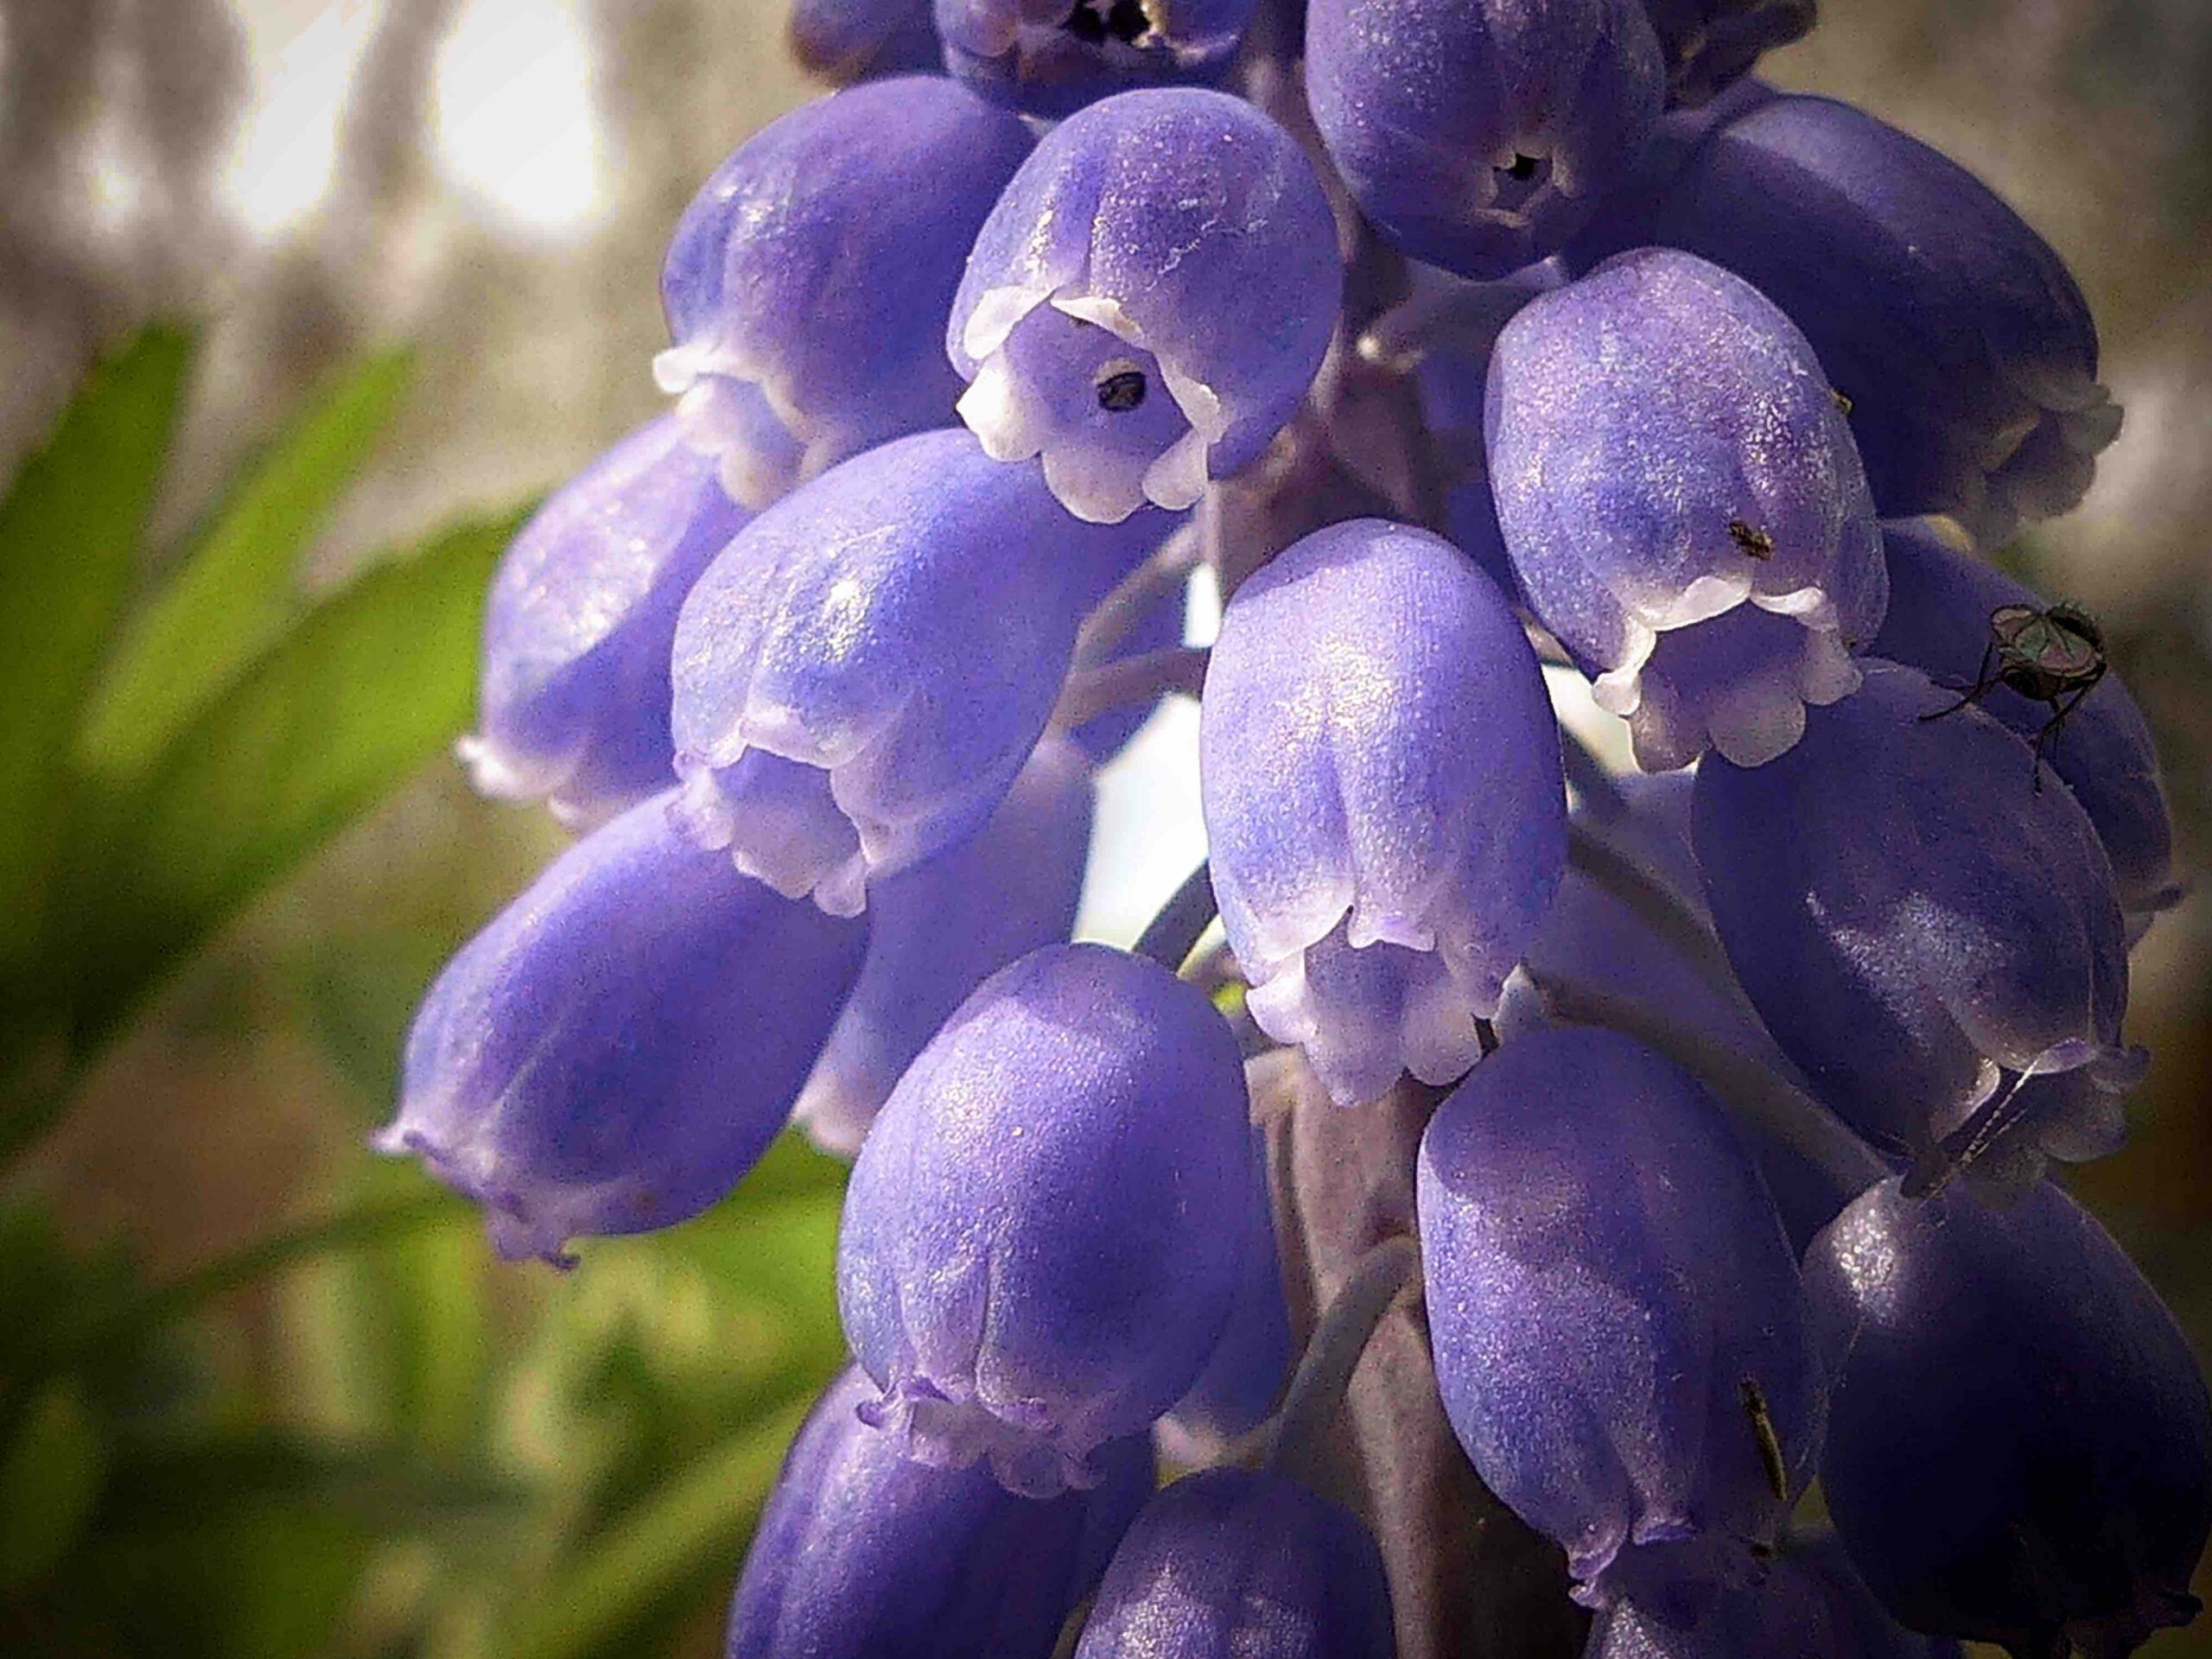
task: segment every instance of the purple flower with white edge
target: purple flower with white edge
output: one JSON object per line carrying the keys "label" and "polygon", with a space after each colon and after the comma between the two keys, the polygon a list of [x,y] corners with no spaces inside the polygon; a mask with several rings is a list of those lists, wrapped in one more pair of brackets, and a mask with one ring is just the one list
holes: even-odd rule
{"label": "purple flower with white edge", "polygon": [[1225,72],[1255,10],[1255,0],[935,0],[934,16],[948,71],[984,94],[1037,117],[1059,118],[1111,93],[1166,84],[1213,81]]}
{"label": "purple flower with white edge", "polygon": [[851,1365],[825,1391],[798,1432],[764,1509],[732,1603],[725,1659],[1049,1659],[1065,1618],[1096,1582],[1108,1554],[1153,1492],[1154,1458],[1141,1436],[1115,1442],[1100,1453],[1105,1478],[1096,1488],[1039,1503],[1008,1492],[982,1470],[934,1470],[899,1457],[887,1438],[861,1423],[856,1413],[875,1393],[864,1370]]}
{"label": "purple flower with white edge", "polygon": [[1623,1596],[1652,1608],[1694,1607],[1699,1592],[1748,1580],[1807,1480],[1821,1440],[1821,1389],[1790,1247],[1758,1172],[1709,1094],[1669,1061],[1611,1030],[1562,1027],[1525,1033],[1503,1044],[1437,1110],[1422,1139],[1416,1171],[1420,1232],[1438,1382],[1446,1413],[1482,1479],[1522,1517],[1566,1548],[1578,1600],[1600,1607]]}
{"label": "purple flower with white edge", "polygon": [[1748,73],[1764,52],[1797,40],[1810,31],[1816,19],[1817,0],[1643,0],[1664,55],[1671,101],[1700,106]]}
{"label": "purple flower with white edge", "polygon": [[662,273],[662,296],[672,343],[653,365],[661,389],[679,397],[676,416],[693,446],[718,458],[723,484],[734,499],[758,508],[848,456],[897,436],[948,423],[960,386],[940,357],[942,329],[970,243],[1031,145],[1020,118],[951,81],[932,75],[872,82],[800,107],[750,137],[708,180],[677,227]]}
{"label": "purple flower with white edge", "polygon": [[1151,962],[1094,945],[1061,945],[1038,950],[987,980],[908,1068],[863,1144],[848,1189],[837,1258],[839,1304],[851,1348],[883,1392],[862,1411],[910,1459],[950,1468],[984,1460],[1008,1489],[1038,1497],[1096,1482],[1100,1446],[1153,1423],[1197,1382],[1227,1322],[1250,1242],[1247,1229],[1220,1221],[1245,1216],[1253,1173],[1243,1069],[1229,1027],[1200,993]]}
{"label": "purple flower with white edge", "polygon": [[[2107,673],[2053,728],[2054,709],[1999,683],[1977,701],[2013,732],[2032,741],[2050,729],[2045,758],[2091,818],[2111,860],[2121,905],[2136,933],[2182,895],[2173,879],[2171,825],[2148,722],[2117,677]],[[1993,613],[2008,606],[2044,611],[2049,602],[2014,578],[1950,545],[1939,524],[1929,521],[1889,521],[1883,527],[1892,599],[1890,612],[1871,649],[1875,655],[1912,666],[1961,692],[1973,685],[1989,653]]]}
{"label": "purple flower with white edge", "polygon": [[1166,532],[1167,521],[1151,512],[1108,529],[1073,520],[1058,506],[1035,467],[991,461],[968,432],[952,429],[902,439],[843,463],[755,518],[700,579],[677,620],[672,671],[680,817],[700,844],[727,849],[736,866],[790,897],[810,893],[835,914],[858,914],[868,886],[947,849],[981,826],[1010,785],[1045,728],[1064,680],[1081,619]]}
{"label": "purple flower with white edge", "polygon": [[2090,820],[2067,789],[2039,787],[2029,747],[1998,721],[1904,666],[1870,660],[1859,693],[1813,716],[1802,741],[1783,759],[1751,769],[1710,758],[1697,772],[1694,845],[1713,914],[1740,982],[1772,1034],[1829,1105],[1884,1149],[1920,1160],[1923,1180],[1966,1165],[1998,1185],[2033,1178],[2047,1156],[2077,1161],[2108,1154],[2125,1135],[2121,1096],[2140,1078],[2148,1057],[2120,1038],[2127,992],[2126,936],[2109,862]]}
{"label": "purple flower with white edge", "polygon": [[2004,541],[2020,520],[2063,513],[2086,493],[2098,454],[2117,436],[2121,413],[2098,381],[2099,340],[2086,302],[2057,254],[1977,179],[1946,157],[1861,111],[1830,99],[1794,96],[1770,100],[1722,126],[1698,148],[1654,215],[1655,239],[1713,259],[1751,282],[1802,329],[1844,397],[1876,500],[1885,517],[1941,512],[1959,518],[1984,545]]}
{"label": "purple flower with white edge", "polygon": [[1788,318],[1739,278],[1688,253],[1654,248],[1622,255],[1522,308],[1503,329],[1491,362],[1486,440],[1498,520],[1526,601],[1593,681],[1599,705],[1630,720],[1637,761],[1648,772],[1684,766],[1708,747],[1746,766],[1785,753],[1803,730],[1806,708],[1847,697],[1860,682],[1852,652],[1869,645],[1887,606],[1879,529],[1848,425],[1811,349]]}
{"label": "purple flower with white edge", "polygon": [[2202,1607],[2189,1588],[2212,1529],[2212,1407],[2196,1360],[2169,1310],[2107,1233],[2054,1184],[2038,1181],[2012,1205],[1989,1206],[1962,1187],[1915,1199],[1890,1180],[1863,1195],[1816,1241],[1805,1259],[1805,1293],[1835,1373],[1820,1478],[1837,1531],[1869,1587],[1902,1622],[1936,1635],[2002,1643],[2017,1656],[2076,1654],[2123,1659],[2158,1630],[2188,1624]]}
{"label": "purple flower with white edge", "polygon": [[1046,735],[982,829],[951,849],[881,883],[871,894],[868,957],[856,984],[794,1109],[794,1119],[817,1145],[840,1156],[853,1155],[902,1072],[961,1002],[991,974],[1035,948],[1066,940],[1073,925],[1087,859],[1094,802],[1090,768],[1079,747],[1065,737]]}
{"label": "purple flower with white edge", "polygon": [[1126,92],[1086,108],[1046,135],[992,212],[970,253],[944,339],[953,364],[969,385],[959,413],[995,460],[1042,459],[1046,481],[1071,512],[1090,521],[1116,522],[1147,502],[1180,510],[1197,503],[1210,480],[1251,463],[1296,409],[1319,367],[1335,324],[1343,278],[1334,220],[1310,162],[1288,134],[1251,105],[1224,94],[1190,88]]}
{"label": "purple flower with white edge", "polygon": [[1564,868],[1566,809],[1556,726],[1533,649],[1503,594],[1454,547],[1426,531],[1370,518],[1333,526],[1299,541],[1243,584],[1224,613],[1201,702],[1201,785],[1215,892],[1230,944],[1251,985],[1247,1006],[1270,1036],[1300,1046],[1332,1097],[1347,1105],[1378,1096],[1405,1071],[1439,1084],[1458,1077],[1480,1054],[1477,1021],[1496,1012],[1505,979],[1533,937]]}
{"label": "purple flower with white edge", "polygon": [[1497,278],[1559,251],[1629,168],[1661,111],[1665,76],[1658,42],[1640,0],[1311,0],[1306,10],[1306,74],[1315,124],[1360,211],[1394,246],[1414,257],[1474,278]]}
{"label": "purple flower with white edge", "polygon": [[406,1043],[399,1111],[375,1143],[387,1154],[418,1153],[433,1174],[482,1205],[490,1237],[501,1255],[569,1264],[563,1246],[573,1236],[629,1234],[671,1225],[702,1212],[734,1185],[778,1134],[861,964],[866,929],[779,896],[675,833],[666,793],[643,802],[569,848],[447,965],[418,1008]]}
{"label": "purple flower with white edge", "polygon": [[631,434],[560,489],[535,514],[505,554],[491,589],[486,618],[477,730],[457,747],[481,793],[507,799],[543,799],[564,826],[585,829],[669,786],[673,778],[668,658],[678,608],[697,575],[747,520],[717,486],[712,464],[683,445],[672,417],[662,416]]}
{"label": "purple flower with white edge", "polygon": [[1221,1466],[1186,1476],[1155,1495],[1130,1527],[1108,1569],[1075,1652],[1075,1659],[1392,1659],[1395,1650],[1389,1594],[1380,1552],[1366,1526],[1352,1512],[1278,1473]]}

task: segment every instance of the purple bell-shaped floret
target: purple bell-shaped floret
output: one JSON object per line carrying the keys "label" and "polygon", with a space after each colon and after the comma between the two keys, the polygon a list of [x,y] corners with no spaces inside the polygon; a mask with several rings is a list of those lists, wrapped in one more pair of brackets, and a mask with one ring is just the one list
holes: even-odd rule
{"label": "purple bell-shaped floret", "polygon": [[934,15],[949,72],[984,94],[1038,118],[1067,117],[1095,100],[1132,89],[1216,80],[1226,71],[1255,10],[1255,0],[935,0]]}
{"label": "purple bell-shaped floret", "polygon": [[1480,1054],[1477,1022],[1496,1013],[1505,980],[1535,933],[1565,866],[1566,803],[1556,726],[1534,652],[1503,594],[1451,544],[1421,530],[1366,518],[1319,531],[1286,550],[1240,588],[1224,616],[1201,699],[1201,779],[1213,883],[1230,942],[1251,985],[1248,1007],[1270,1036],[1300,1046],[1332,1096],[1345,1105],[1377,1097],[1405,1071],[1438,1084],[1457,1078]]}
{"label": "purple bell-shaped floret", "polygon": [[2113,1151],[2125,1131],[2120,1096],[2140,1078],[2147,1057],[2120,1040],[2127,991],[2126,940],[2109,862],[2090,821],[2068,789],[2044,779],[2029,747],[1999,723],[1908,667],[1870,660],[1859,694],[1813,716],[1803,741],[1781,760],[1751,769],[1710,758],[1697,774],[1694,842],[1712,912],[1741,983],[1773,1035],[1827,1103],[1887,1152],[1918,1160],[1922,1181],[1969,1167],[1999,1185],[2035,1175],[2046,1156],[2079,1161]]}
{"label": "purple bell-shaped floret", "polygon": [[1760,1176],[1710,1095],[1681,1069],[1622,1035],[1596,1027],[1550,1027],[1509,1039],[1437,1109],[1420,1147],[1417,1192],[1429,1323],[1444,1408],[1482,1479],[1524,1520],[1566,1548],[1579,1599],[1600,1606],[1621,1598],[1674,1611],[1750,1578],[1805,1482],[1820,1442],[1821,1389],[1793,1254]]}
{"label": "purple bell-shaped floret", "polygon": [[1503,329],[1493,356],[1485,416],[1492,488],[1506,547],[1529,606],[1592,677],[1599,705],[1630,720],[1637,761],[1648,772],[1684,766],[1709,747],[1743,766],[1757,766],[1786,751],[1803,730],[1805,709],[1849,696],[1860,680],[1852,653],[1868,645],[1885,613],[1887,592],[1874,507],[1847,423],[1809,346],[1786,316],[1738,277],[1688,254],[1654,248],[1623,255],[1523,308]]}
{"label": "purple bell-shaped floret", "polygon": [[[1983,681],[1979,704],[2023,738],[2041,744],[2044,756],[2088,814],[2111,860],[2120,902],[2135,932],[2182,896],[2172,875],[2172,829],[2149,724],[2123,684],[2105,669],[2101,633],[2082,613],[2071,613],[2075,629],[2087,622],[2095,659],[2086,670],[2051,684],[2052,696],[2033,700],[2004,682],[1992,632],[1998,612],[2010,607],[2045,613],[2049,602],[2012,576],[1949,545],[1936,523],[1892,520],[1883,526],[1891,607],[1872,648],[1873,654],[1919,669],[1938,683],[1967,690]],[[2032,682],[2035,674],[2013,672],[2014,680]]]}
{"label": "purple bell-shaped floret", "polygon": [[2039,1181],[2010,1205],[1986,1205],[1962,1185],[1914,1199],[1891,1180],[1860,1197],[1815,1242],[1805,1260],[1806,1293],[1835,1375],[1821,1480],[1837,1531],[1871,1589],[1904,1624],[1929,1634],[1999,1643],[2021,1659],[2069,1654],[2123,1659],[2157,1630],[2190,1622],[2201,1605],[2188,1588],[2212,1527],[2212,1406],[2196,1362],[2171,1315],[2113,1239],[2056,1185]]}
{"label": "purple bell-shaped floret", "polygon": [[1194,505],[1210,480],[1251,463],[1298,407],[1319,367],[1336,321],[1343,277],[1335,222],[1310,162],[1290,135],[1251,105],[1228,95],[1189,88],[1124,93],[1086,109],[1052,130],[1024,164],[976,240],[944,337],[953,364],[969,384],[959,413],[996,460],[1042,458],[1046,481],[1071,512],[1092,521],[1118,521],[1147,501],[1176,510]]}
{"label": "purple bell-shaped floret", "polygon": [[1039,1501],[1009,1493],[982,1469],[935,1470],[906,1459],[856,1413],[875,1393],[865,1372],[853,1365],[830,1384],[800,1428],[763,1511],[731,1607],[726,1659],[1050,1659],[1062,1627],[1153,1491],[1153,1456],[1142,1436],[1116,1441],[1100,1452],[1104,1476],[1097,1488]]}
{"label": "purple bell-shaped floret", "polygon": [[417,1011],[405,1048],[399,1112],[376,1144],[389,1154],[418,1153],[435,1176],[481,1205],[493,1242],[502,1255],[565,1263],[569,1237],[648,1231],[690,1218],[721,1198],[755,1162],[782,1126],[861,965],[866,928],[779,896],[674,831],[666,794],[647,799],[571,847],[446,966]]}
{"label": "purple bell-shaped floret", "polygon": [[1090,944],[1041,949],[985,981],[906,1071],[864,1141],[848,1189],[838,1255],[838,1296],[849,1342],[882,1392],[862,1412],[906,1457],[945,1468],[985,1461],[1008,1489],[1039,1497],[1096,1482],[1100,1446],[1148,1427],[1197,1382],[1227,1322],[1251,1240],[1244,1225],[1253,1173],[1245,1087],[1233,1035],[1201,993],[1149,961]]}
{"label": "purple bell-shaped floret", "polygon": [[1033,950],[1067,939],[1074,924],[1090,838],[1094,799],[1090,768],[1079,747],[1065,737],[1048,735],[1039,746],[991,817],[975,836],[945,853],[884,882],[871,895],[868,956],[858,981],[794,1109],[794,1119],[823,1149],[851,1157],[906,1068],[967,996],[991,974]]}
{"label": "purple bell-shaped floret", "polygon": [[844,463],[758,516],[700,578],[678,620],[672,661],[680,817],[700,844],[727,849],[738,867],[791,897],[811,893],[826,910],[852,915],[865,907],[868,885],[950,849],[980,827],[1006,792],[1044,729],[1059,693],[1082,618],[1166,531],[1164,516],[1149,512],[1110,528],[1079,523],[1060,509],[1034,465],[1004,466],[986,457],[971,435],[956,429],[909,436]]}
{"label": "purple bell-shaped floret", "polygon": [[712,464],[682,443],[672,417],[663,416],[632,433],[554,494],[524,528],[502,559],[490,594],[485,626],[478,729],[457,746],[479,791],[499,798],[545,800],[557,819],[575,830],[595,825],[673,781],[668,657],[680,605],[700,573],[747,520],[716,484]]}
{"label": "purple bell-shaped floret", "polygon": [[1661,111],[1666,79],[1658,41],[1640,0],[1311,0],[1306,9],[1305,72],[1315,124],[1360,211],[1392,245],[1414,257],[1477,279],[1495,278],[1558,251],[1626,174]]}
{"label": "purple bell-shaped floret", "polygon": [[1076,1649],[1075,1659],[1391,1659],[1395,1652],[1390,1599],[1381,1556],[1370,1530],[1354,1514],[1281,1474],[1222,1466],[1190,1475],[1162,1490],[1141,1511],[1112,1559]]}
{"label": "purple bell-shaped floret", "polygon": [[1031,145],[1019,118],[943,77],[910,77],[870,83],[804,105],[754,134],[710,176],[680,220],[663,266],[662,296],[672,343],[653,365],[661,388],[680,397],[676,414],[691,445],[718,458],[723,485],[734,499],[758,508],[848,456],[894,437],[948,423],[960,385],[942,361],[942,329],[971,242]]}
{"label": "purple bell-shaped floret", "polygon": [[787,26],[786,41],[793,59],[810,73],[838,86],[883,76],[936,73],[942,66],[942,51],[934,24],[931,0],[794,0]]}
{"label": "purple bell-shaped floret", "polygon": [[1876,502],[1886,518],[1939,512],[1957,517],[1986,544],[2007,538],[2019,520],[2057,515],[2081,501],[2098,455],[2117,435],[2121,413],[2098,381],[2099,340],[2086,302],[2057,254],[1977,179],[1945,156],[1849,105],[1815,97],[1777,98],[1721,127],[1698,148],[1654,215],[1652,239],[1695,252],[1743,276],[1789,316],[1811,342],[1830,380],[1845,397]]}

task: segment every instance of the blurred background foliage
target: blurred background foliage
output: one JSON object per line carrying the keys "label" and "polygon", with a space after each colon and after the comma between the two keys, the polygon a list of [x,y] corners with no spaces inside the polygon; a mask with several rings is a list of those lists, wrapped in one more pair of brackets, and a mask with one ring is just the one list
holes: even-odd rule
{"label": "blurred background foliage", "polygon": [[[787,1142],[715,1212],[663,1236],[594,1244],[571,1276],[493,1262],[467,1208],[363,1149],[392,1100],[400,1033],[434,969],[557,844],[545,823],[470,798],[445,752],[469,719],[480,594],[499,546],[533,498],[652,410],[660,245],[696,181],[741,137],[803,96],[772,0],[0,0],[0,1652],[254,1659],[711,1654],[747,1528],[800,1411],[840,1358],[830,1278],[840,1170]],[[2212,20],[2199,0],[1830,0],[1821,31],[1770,61],[1777,81],[1847,97],[1946,149],[1988,178],[2069,257],[2094,305],[2127,424],[2084,508],[2011,550],[2032,580],[2095,608],[2158,732],[2190,873],[2212,842]],[[2212,1352],[2212,904],[2201,891],[2138,950],[2131,1033],[2157,1052],[2132,1146],[2076,1184]],[[1169,745],[1141,813],[1188,809],[1190,754]],[[2152,1653],[2212,1652],[2212,1633],[2163,1637]]]}

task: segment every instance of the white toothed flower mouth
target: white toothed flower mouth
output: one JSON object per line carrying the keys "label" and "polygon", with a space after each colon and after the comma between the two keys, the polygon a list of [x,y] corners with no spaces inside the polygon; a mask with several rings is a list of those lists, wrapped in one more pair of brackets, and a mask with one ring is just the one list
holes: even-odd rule
{"label": "white toothed flower mouth", "polygon": [[963,341],[980,360],[976,377],[957,408],[992,459],[1010,462],[1039,457],[1048,487],[1071,512],[1090,523],[1118,523],[1147,503],[1179,512],[1195,505],[1207,487],[1209,452],[1229,427],[1219,400],[1209,387],[1152,353],[1135,321],[1112,299],[1068,292],[1046,296],[1021,289],[998,289],[985,296],[963,331]]}

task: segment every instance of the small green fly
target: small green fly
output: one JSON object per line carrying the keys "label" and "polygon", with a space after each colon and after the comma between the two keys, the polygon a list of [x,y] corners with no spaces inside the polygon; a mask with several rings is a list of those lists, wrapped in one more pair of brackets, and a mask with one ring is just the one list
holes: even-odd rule
{"label": "small green fly", "polygon": [[1974,681],[1953,704],[1920,717],[1924,721],[1940,718],[1978,702],[1999,685],[2049,707],[2052,714],[2035,736],[2036,788],[2041,788],[2041,766],[2055,747],[2067,719],[2104,677],[2108,668],[2101,632],[2092,618],[2078,608],[2062,602],[2043,610],[2026,605],[2003,605],[1991,613],[1989,638]]}

